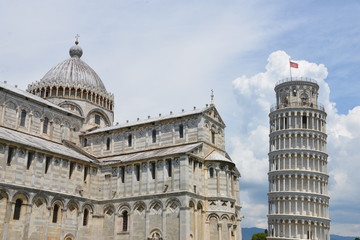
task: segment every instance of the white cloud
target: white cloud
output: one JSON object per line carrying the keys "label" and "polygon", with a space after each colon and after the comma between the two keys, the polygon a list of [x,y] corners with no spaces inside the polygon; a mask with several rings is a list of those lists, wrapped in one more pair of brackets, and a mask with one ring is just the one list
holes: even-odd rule
{"label": "white cloud", "polygon": [[[277,51],[270,54],[265,72],[261,72],[250,77],[242,76],[233,81],[233,85],[241,113],[240,130],[238,136],[231,139],[232,151],[231,155],[236,162],[242,174],[242,181],[244,188],[241,194],[247,196],[242,199],[244,207],[242,212],[245,216],[244,226],[258,226],[260,219],[266,219],[267,210],[265,203],[260,204],[252,198],[259,197],[249,193],[249,188],[254,187],[254,183],[267,186],[267,179],[268,163],[267,159],[268,145],[268,115],[270,105],[275,102],[274,86],[278,80],[289,77],[289,55],[283,51]],[[358,150],[360,139],[360,105],[354,108],[344,115],[337,114],[336,104],[330,101],[330,88],[325,80],[328,74],[327,69],[323,64],[312,63],[305,60],[293,60],[299,63],[299,69],[292,69],[292,77],[308,77],[316,80],[320,86],[319,101],[324,104],[328,115],[327,121],[329,164],[331,204],[334,212],[340,212],[344,215],[349,214],[349,221],[331,215],[334,233],[344,234],[340,227],[340,221],[346,221],[341,226],[346,226],[348,235],[357,235],[356,230],[351,228],[351,219],[359,216],[356,209],[360,193],[358,186],[360,179],[358,172],[360,168],[360,154]],[[253,209],[261,209],[254,213]],[[247,214],[251,218],[246,218]]]}

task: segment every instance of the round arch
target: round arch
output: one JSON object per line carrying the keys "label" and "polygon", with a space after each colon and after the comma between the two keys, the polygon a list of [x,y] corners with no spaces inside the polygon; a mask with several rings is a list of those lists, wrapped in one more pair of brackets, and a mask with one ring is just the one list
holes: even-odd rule
{"label": "round arch", "polygon": [[64,101],[62,102],[57,105],[68,110],[77,112],[78,113],[82,116],[84,116],[83,110],[82,109],[80,105],[74,102],[70,101]]}
{"label": "round arch", "polygon": [[64,236],[64,240],[75,240],[75,238],[73,234],[69,233]]}
{"label": "round arch", "polygon": [[86,117],[86,123],[88,123],[90,119],[90,117],[91,115],[96,113],[101,115],[101,118],[102,116],[104,120],[106,125],[109,126],[111,125],[111,122],[109,118],[105,112],[101,109],[99,108],[95,108],[88,112],[87,116]]}

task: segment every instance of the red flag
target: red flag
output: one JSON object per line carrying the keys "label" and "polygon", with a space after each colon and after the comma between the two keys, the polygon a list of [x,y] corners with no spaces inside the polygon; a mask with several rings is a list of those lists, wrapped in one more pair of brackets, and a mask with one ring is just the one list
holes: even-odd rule
{"label": "red flag", "polygon": [[290,67],[293,68],[298,68],[298,63],[297,63],[290,61]]}

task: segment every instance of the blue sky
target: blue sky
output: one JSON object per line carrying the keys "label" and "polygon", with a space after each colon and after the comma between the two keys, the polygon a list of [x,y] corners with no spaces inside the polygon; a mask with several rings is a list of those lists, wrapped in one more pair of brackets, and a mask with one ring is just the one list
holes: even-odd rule
{"label": "blue sky", "polygon": [[351,236],[360,235],[359,177],[356,171],[360,165],[358,149],[360,137],[360,80],[360,46],[360,1],[169,1],[153,0],[111,1],[27,1],[10,1],[0,0],[0,79],[25,89],[29,83],[40,79],[52,67],[68,57],[68,50],[73,44],[75,35],[80,34],[80,44],[84,51],[83,59],[99,74],[108,89],[115,94],[116,121],[121,122],[162,114],[205,106],[210,100],[210,89],[215,90],[215,103],[227,125],[227,148],[242,174],[241,185],[241,196],[244,207],[244,226],[266,227],[267,199],[267,178],[268,105],[274,102],[273,84],[281,78],[288,77],[286,60],[289,56],[300,63],[300,69],[295,75],[313,77],[320,83],[321,99],[329,111],[328,126],[329,137],[328,141],[331,205],[332,232]]}

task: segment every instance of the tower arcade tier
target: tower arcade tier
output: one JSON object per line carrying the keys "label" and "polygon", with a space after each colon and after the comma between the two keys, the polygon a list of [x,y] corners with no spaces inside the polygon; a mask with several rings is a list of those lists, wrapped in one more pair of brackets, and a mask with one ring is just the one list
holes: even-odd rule
{"label": "tower arcade tier", "polygon": [[271,108],[269,116],[270,123],[269,146],[269,168],[268,177],[269,181],[268,204],[268,225],[269,239],[323,239],[330,240],[329,227],[330,229],[328,185],[326,142],[327,137],[326,130],[326,113],[324,107],[318,103],[318,94],[319,86],[316,81],[308,78],[293,78],[280,81],[275,85],[276,99],[276,104]]}

